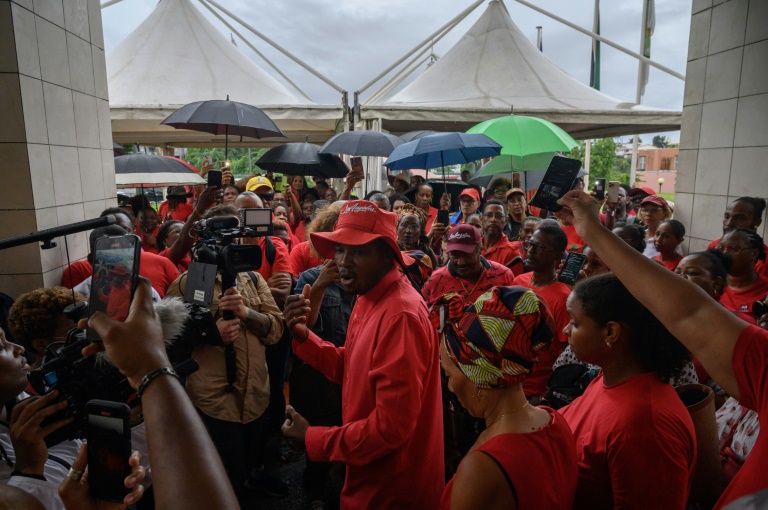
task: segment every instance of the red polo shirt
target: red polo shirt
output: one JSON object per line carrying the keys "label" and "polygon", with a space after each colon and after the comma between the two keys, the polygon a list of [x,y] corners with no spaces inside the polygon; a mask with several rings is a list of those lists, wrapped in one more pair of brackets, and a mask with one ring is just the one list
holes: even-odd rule
{"label": "red polo shirt", "polygon": [[515,242],[510,242],[506,236],[507,235],[502,235],[498,241],[487,249],[483,247],[482,256],[489,260],[500,264],[506,266],[516,257],[520,257],[519,243]]}
{"label": "red polo shirt", "polygon": [[307,240],[296,245],[290,253],[290,265],[291,269],[290,273],[297,278],[302,272],[315,267],[323,263],[323,259],[317,257],[312,255],[309,243]]}
{"label": "red polo shirt", "polygon": [[744,313],[753,316],[752,309],[755,301],[763,301],[768,293],[768,278],[761,276],[749,289],[735,290],[726,286],[720,299],[720,301],[725,307],[738,313]]}
{"label": "red polo shirt", "polygon": [[577,234],[575,226],[571,225],[561,225],[562,230],[565,232],[568,238],[568,244],[567,251],[570,252],[574,251],[581,252],[586,242]]}
{"label": "red polo shirt", "polygon": [[429,232],[436,218],[438,213],[438,209],[434,207],[430,206],[429,205],[429,209],[427,213],[427,220],[425,230],[425,232]]}
{"label": "red polo shirt", "polygon": [[524,391],[527,396],[536,395],[543,395],[546,390],[546,384],[552,372],[552,367],[567,343],[567,338],[563,331],[570,319],[566,309],[566,302],[571,291],[565,284],[556,281],[543,287],[534,287],[531,283],[533,272],[529,272],[516,277],[513,283],[533,290],[547,305],[556,325],[555,337],[547,350],[539,353],[538,362],[535,369],[524,381]]}
{"label": "red polo shirt", "polygon": [[313,461],[340,462],[347,465],[346,479],[341,496],[341,508],[438,508],[444,484],[442,406],[440,373],[437,335],[429,320],[423,300],[398,270],[393,268],[369,291],[358,297],[350,317],[345,346],[339,347],[322,340],[310,331],[307,340],[302,343],[293,340],[294,353],[334,381],[342,385],[342,427],[309,426],[305,440],[308,459]]}
{"label": "red polo shirt", "polygon": [[484,270],[477,282],[473,284],[459,277],[454,271],[450,263],[434,271],[431,277],[423,287],[422,292],[428,307],[432,306],[440,297],[449,292],[457,292],[463,296],[467,305],[473,302],[480,296],[495,286],[511,286],[515,276],[510,269],[496,262],[489,261],[481,259],[484,266]]}
{"label": "red polo shirt", "polygon": [[87,259],[73,262],[64,271],[61,286],[71,289],[78,285],[91,276],[93,271],[92,265]]}

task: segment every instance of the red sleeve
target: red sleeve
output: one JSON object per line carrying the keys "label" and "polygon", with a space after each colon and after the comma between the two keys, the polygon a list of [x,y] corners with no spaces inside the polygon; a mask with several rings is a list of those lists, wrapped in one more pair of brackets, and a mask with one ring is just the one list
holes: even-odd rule
{"label": "red sleeve", "polygon": [[322,373],[331,381],[341,384],[343,379],[344,367],[345,348],[336,346],[330,342],[325,341],[320,338],[313,332],[309,331],[308,337],[305,341],[300,343],[295,340],[292,343],[294,353],[308,364]]}
{"label": "red sleeve", "polygon": [[91,265],[78,262],[76,262],[65,268],[62,279],[62,286],[71,289],[81,283],[91,275],[92,271]]}
{"label": "red sleeve", "polygon": [[281,272],[291,274],[290,254],[283,240],[277,237],[271,237],[276,249],[276,254],[274,262],[272,265],[272,274]]}
{"label": "red sleeve", "polygon": [[309,427],[305,440],[308,457],[314,461],[331,461],[360,466],[381,458],[403,445],[412,435],[421,412],[424,384],[429,378],[427,372],[434,353],[434,331],[429,331],[417,317],[408,313],[402,313],[384,328],[379,337],[382,341],[374,348],[368,382],[373,387],[376,397],[375,410],[364,419],[348,423],[340,427]]}
{"label": "red sleeve", "polygon": [[739,403],[761,414],[768,409],[768,331],[753,325],[748,325],[741,333],[734,348],[732,364],[739,391]]}
{"label": "red sleeve", "polygon": [[304,243],[296,245],[290,255],[289,262],[291,267],[290,272],[294,277],[298,277],[307,267],[308,245]]}

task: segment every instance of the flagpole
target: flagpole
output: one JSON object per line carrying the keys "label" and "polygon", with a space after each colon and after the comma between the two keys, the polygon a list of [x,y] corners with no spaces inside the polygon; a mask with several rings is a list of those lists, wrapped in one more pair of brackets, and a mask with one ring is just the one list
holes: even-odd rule
{"label": "flagpole", "polygon": [[[590,76],[590,86],[600,91],[600,42],[594,38],[592,40],[592,50]],[[591,154],[591,139],[585,140],[585,158],[584,169],[586,173],[584,181],[584,189],[589,190]],[[599,0],[595,0],[594,5],[594,12],[592,32],[600,36]]]}
{"label": "flagpole", "polygon": [[[638,157],[638,148],[639,136],[633,134],[632,153],[630,172],[630,186],[634,188],[637,177],[636,173]],[[645,44],[647,18],[648,0],[643,0],[643,8],[641,22],[640,54],[644,54]],[[641,82],[643,79],[643,67],[644,63],[638,60],[638,68],[636,92],[636,104],[640,104],[642,99],[642,92],[643,86]]]}

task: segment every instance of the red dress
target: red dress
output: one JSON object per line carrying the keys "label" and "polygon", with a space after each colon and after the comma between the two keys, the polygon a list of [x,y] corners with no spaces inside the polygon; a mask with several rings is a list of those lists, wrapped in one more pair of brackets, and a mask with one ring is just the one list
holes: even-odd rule
{"label": "red dress", "polygon": [[[576,458],[576,445],[571,431],[564,419],[558,412],[550,408],[542,406],[552,417],[552,423],[540,430],[525,434],[502,434],[494,437],[475,449],[492,457],[504,472],[512,485],[517,496],[517,509],[570,509],[573,503],[578,477],[578,470]],[[453,479],[450,480],[443,493],[441,503],[441,509],[446,510],[450,508]]]}
{"label": "red dress", "polygon": [[[764,431],[768,430],[768,332],[751,324],[741,332],[733,352],[732,364],[739,392],[739,402],[742,406],[754,410],[758,413],[760,428]],[[760,501],[765,504],[765,494],[768,489],[768,477],[765,470],[768,465],[768,434],[760,433],[749,455],[739,471],[725,490],[716,504],[715,509],[723,508],[727,505],[733,503],[732,508],[760,508]],[[758,496],[762,493],[762,499]]]}
{"label": "red dress", "polygon": [[342,427],[309,426],[305,441],[308,459],[321,462],[340,462],[347,465],[346,479],[341,496],[341,507],[351,509],[438,508],[444,485],[444,465],[441,386],[437,334],[430,322],[423,300],[397,269],[393,268],[370,290],[358,297],[350,317],[345,346],[339,347],[324,341],[311,332],[305,342],[292,341],[295,354],[342,386]]}
{"label": "red dress", "polygon": [[579,468],[579,479],[573,508],[595,510],[620,508],[685,509],[696,463],[696,438],[690,415],[672,386],[652,373],[639,374],[613,386],[605,386],[602,372],[574,402],[559,410],[575,435]]}

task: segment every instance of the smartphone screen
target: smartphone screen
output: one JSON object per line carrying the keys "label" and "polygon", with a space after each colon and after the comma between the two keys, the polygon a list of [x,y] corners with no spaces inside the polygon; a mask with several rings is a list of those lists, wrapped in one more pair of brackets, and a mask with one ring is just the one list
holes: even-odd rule
{"label": "smartphone screen", "polygon": [[566,259],[563,267],[557,280],[568,285],[574,285],[576,282],[581,269],[586,260],[586,256],[580,253],[573,252],[569,252]]}
{"label": "smartphone screen", "polygon": [[207,175],[208,181],[208,187],[214,187],[221,188],[222,184],[222,170],[209,170]]}
{"label": "smartphone screen", "polygon": [[449,211],[445,210],[438,210],[438,213],[436,218],[436,222],[441,224],[445,226],[448,226],[450,222],[450,218]]}
{"label": "smartphone screen", "polygon": [[605,200],[605,187],[606,179],[602,178],[597,178],[595,182],[594,188],[595,196],[598,200]]}
{"label": "smartphone screen", "polygon": [[556,202],[561,198],[571,189],[581,166],[581,161],[559,156],[554,156],[534,196],[529,203],[533,206],[553,211],[558,211],[563,208]]}
{"label": "smartphone screen", "polygon": [[124,484],[125,478],[131,474],[131,468],[128,463],[131,452],[131,442],[129,417],[130,411],[129,407],[124,403],[96,400],[90,400],[86,406],[88,421],[87,433],[88,467],[88,480],[90,488],[90,494],[96,499],[121,502],[130,491]]}
{"label": "smartphone screen", "polygon": [[[124,321],[127,317],[136,283],[139,269],[140,249],[141,241],[135,234],[115,237],[103,237],[96,242],[93,258],[93,271],[89,304],[89,317],[99,310],[115,320]],[[100,337],[91,329],[87,330],[88,339],[92,341],[100,341]]]}

